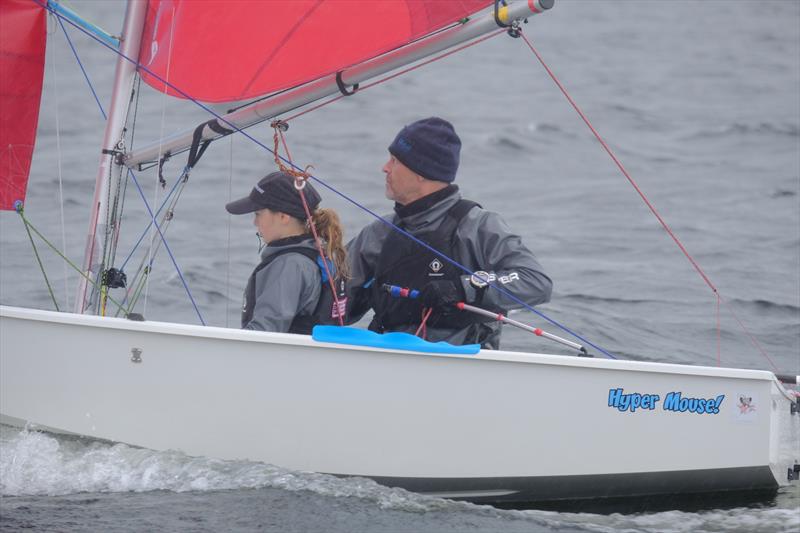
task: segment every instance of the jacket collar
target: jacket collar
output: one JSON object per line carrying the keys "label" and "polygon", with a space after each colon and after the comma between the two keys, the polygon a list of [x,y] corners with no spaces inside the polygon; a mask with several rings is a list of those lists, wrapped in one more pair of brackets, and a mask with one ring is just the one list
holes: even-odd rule
{"label": "jacket collar", "polygon": [[301,245],[307,247],[314,247],[313,237],[309,234],[302,234],[279,239],[271,242],[261,250],[261,258],[264,260],[273,254],[278,252],[282,248],[289,246],[294,246]]}
{"label": "jacket collar", "polygon": [[444,199],[457,193],[459,189],[457,185],[450,184],[446,187],[414,201],[408,204],[404,205],[396,203],[394,209],[397,215],[402,219],[404,219],[426,211]]}
{"label": "jacket collar", "polygon": [[297,244],[311,238],[311,235],[306,233],[306,234],[295,235],[283,238],[271,242],[266,246],[271,247],[278,247],[292,245]]}

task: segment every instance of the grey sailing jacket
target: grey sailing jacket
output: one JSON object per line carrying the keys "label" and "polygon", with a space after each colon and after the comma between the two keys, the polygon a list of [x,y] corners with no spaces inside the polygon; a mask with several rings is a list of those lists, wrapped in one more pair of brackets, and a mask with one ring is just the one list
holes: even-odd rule
{"label": "grey sailing jacket", "polygon": [[[322,286],[320,269],[315,263],[299,253],[286,253],[276,259],[256,273],[255,284],[255,301],[252,320],[242,328],[246,329],[277,332],[287,332],[296,316],[302,314],[313,314],[320,297]],[[301,242],[289,244],[285,246],[265,246],[261,253],[262,261],[272,255],[287,247],[296,247],[301,246],[316,249],[313,240],[308,239]]]}
{"label": "grey sailing jacket", "polygon": [[[534,305],[545,303],[551,298],[552,282],[532,253],[497,213],[474,207],[462,220],[456,231],[457,240],[454,260],[468,268],[473,272],[481,270],[488,272],[493,284],[500,286],[527,304]],[[351,323],[360,319],[370,309],[369,288],[383,243],[390,231],[396,231],[379,219],[364,228],[347,246],[351,277],[348,284],[348,293],[351,304],[349,319]],[[424,211],[414,214],[403,219],[406,230],[413,235],[434,229],[440,225],[449,210],[462,196],[456,191]],[[497,289],[488,286],[482,300],[482,306],[508,310],[523,307]],[[442,340],[455,344],[463,344],[467,338],[467,328],[457,330],[435,329],[428,327],[427,340],[434,342]],[[501,329],[500,323],[493,322],[487,325],[494,330],[483,347],[498,349]],[[466,303],[473,302],[478,293],[469,280],[470,276],[466,273],[460,278],[466,295]],[[383,218],[397,224],[401,221],[396,213]],[[407,332],[414,333],[410,327]]]}

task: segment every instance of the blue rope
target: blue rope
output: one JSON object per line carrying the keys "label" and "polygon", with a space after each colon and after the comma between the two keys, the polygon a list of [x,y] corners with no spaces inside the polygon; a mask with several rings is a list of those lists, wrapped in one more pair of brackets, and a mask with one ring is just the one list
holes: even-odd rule
{"label": "blue rope", "polygon": [[[132,59],[79,26],[75,26],[96,41],[155,78],[159,81],[222,122],[228,125],[228,127],[243,135],[268,152],[274,155],[273,150],[211,109],[168,81],[163,79],[147,67]],[[313,180],[350,203],[370,214],[395,230],[400,232],[420,245],[445,258],[448,262],[469,274],[474,275],[473,271],[438,251],[388,220],[379,215],[313,175],[309,175]],[[589,341],[567,327],[534,308],[501,286],[489,282],[488,285],[497,290],[524,308],[532,312],[612,359],[618,359],[613,354]],[[304,170],[278,154],[279,158],[287,164],[300,171]]]}
{"label": "blue rope", "polygon": [[162,232],[160,227],[155,219],[155,216],[150,206],[145,197],[144,193],[131,169],[128,169],[128,173],[135,185],[150,215],[152,223],[155,226],[173,264],[179,276],[189,298],[199,318],[202,325],[205,326],[206,324],[194,299],[186,281],[180,268]]}
{"label": "blue rope", "polygon": [[[324,187],[365,211],[382,222],[395,230],[400,232],[420,245],[441,256],[447,261],[472,276],[476,274],[473,271],[427,244],[393,223],[335,189],[316,177],[309,175]],[[487,280],[487,284],[500,292],[525,308],[578,339],[599,351],[611,359],[617,359],[617,357],[583,337],[566,326],[551,318],[528,304],[503,287]],[[481,275],[480,279],[485,279]]]}
{"label": "blue rope", "polygon": [[[132,179],[151,217],[151,221],[148,225],[136,246],[138,246],[152,225],[155,224],[156,228],[175,267],[185,289],[202,325],[206,325],[201,313],[192,295],[187,283],[157,222],[150,206],[132,170],[127,168],[129,175]],[[108,119],[106,114],[89,77],[63,23],[64,17],[48,5],[44,7],[57,16],[60,25],[96,101],[103,118]],[[69,19],[65,20],[94,39],[115,51],[115,49],[97,37]],[[157,212],[160,213],[167,201],[169,197],[168,195]],[[178,180],[169,195],[171,195],[180,180]],[[133,250],[125,261],[126,264],[133,252]]]}
{"label": "blue rope", "polygon": [[79,25],[92,32],[99,37],[112,46],[119,47],[120,43],[118,39],[110,35],[96,25],[84,19],[79,15],[57,1],[48,0],[48,7],[60,13],[66,18],[75,22]]}
{"label": "blue rope", "polygon": [[[146,236],[151,227],[154,222],[150,221],[142,233],[142,234],[125,260],[119,270],[123,270],[139,246]],[[184,170],[176,181],[169,193],[164,199],[161,205],[156,212],[157,217],[161,212],[171,197],[186,174],[188,169],[184,167]]]}
{"label": "blue rope", "polygon": [[70,47],[79,65],[93,95],[101,113],[104,119],[108,118],[94,88],[86,71],[63,23],[61,16],[57,15],[59,23]]}

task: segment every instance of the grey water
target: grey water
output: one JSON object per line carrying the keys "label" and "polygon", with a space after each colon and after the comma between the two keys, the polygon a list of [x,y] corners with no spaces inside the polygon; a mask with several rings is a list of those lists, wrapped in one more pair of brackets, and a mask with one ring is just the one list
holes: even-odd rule
{"label": "grey water", "polygon": [[[552,301],[538,311],[620,358],[702,365],[718,365],[800,374],[800,1],[742,1],[598,2],[559,0],[551,11],[531,19],[524,29],[528,37],[722,296],[722,303],[666,233],[522,41],[503,35],[292,121],[287,137],[293,159],[338,192],[322,187],[323,204],[339,211],[349,239],[373,217],[346,198],[381,214],[390,213],[381,170],[389,143],[402,124],[434,114],[452,120],[464,144],[457,182],[466,196],[505,216],[556,283]],[[421,496],[360,479],[341,479],[259,463],[224,461],[0,426],[0,529],[58,531],[472,531],[797,531],[800,527],[800,486],[782,487],[775,498],[731,505],[665,506],[658,511],[605,513],[501,509]],[[196,312],[169,256],[159,250],[147,289],[136,310],[158,320],[237,327],[242,288],[257,258],[257,241],[250,217],[228,218],[223,203],[247,193],[256,179],[275,168],[268,151],[241,135],[213,144],[192,174],[166,234],[171,251],[198,307]],[[73,261],[81,262],[104,120],[60,28],[51,21],[42,108],[25,212],[32,223]],[[0,304],[54,309],[19,216],[5,211],[0,214]],[[143,89],[131,142],[134,147],[209,119],[201,108]],[[145,228],[147,216],[141,197],[156,206],[164,199],[153,170],[136,173],[142,192],[129,182],[116,264],[135,272],[151,236],[127,259]],[[108,106],[115,59],[112,53],[70,27],[68,31],[101,103]],[[73,307],[78,276],[41,243],[37,245],[61,310]],[[122,2],[72,1],[77,11],[114,34],[122,27]],[[503,349],[564,354],[559,347],[507,328]],[[185,153],[165,163],[164,175],[171,187],[185,162]],[[564,334],[542,317],[524,310],[514,318]],[[271,129],[263,124],[247,131],[258,142],[272,147]]]}

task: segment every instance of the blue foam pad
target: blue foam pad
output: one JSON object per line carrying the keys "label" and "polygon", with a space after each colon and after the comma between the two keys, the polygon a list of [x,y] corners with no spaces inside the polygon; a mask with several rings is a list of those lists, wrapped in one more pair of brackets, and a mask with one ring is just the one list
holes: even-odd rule
{"label": "blue foam pad", "polygon": [[315,341],[374,347],[378,348],[433,353],[443,353],[469,355],[477,354],[480,349],[480,344],[460,345],[452,345],[442,341],[433,343],[429,342],[409,333],[395,332],[380,334],[367,330],[350,327],[323,325],[315,325],[312,331],[312,337]]}

